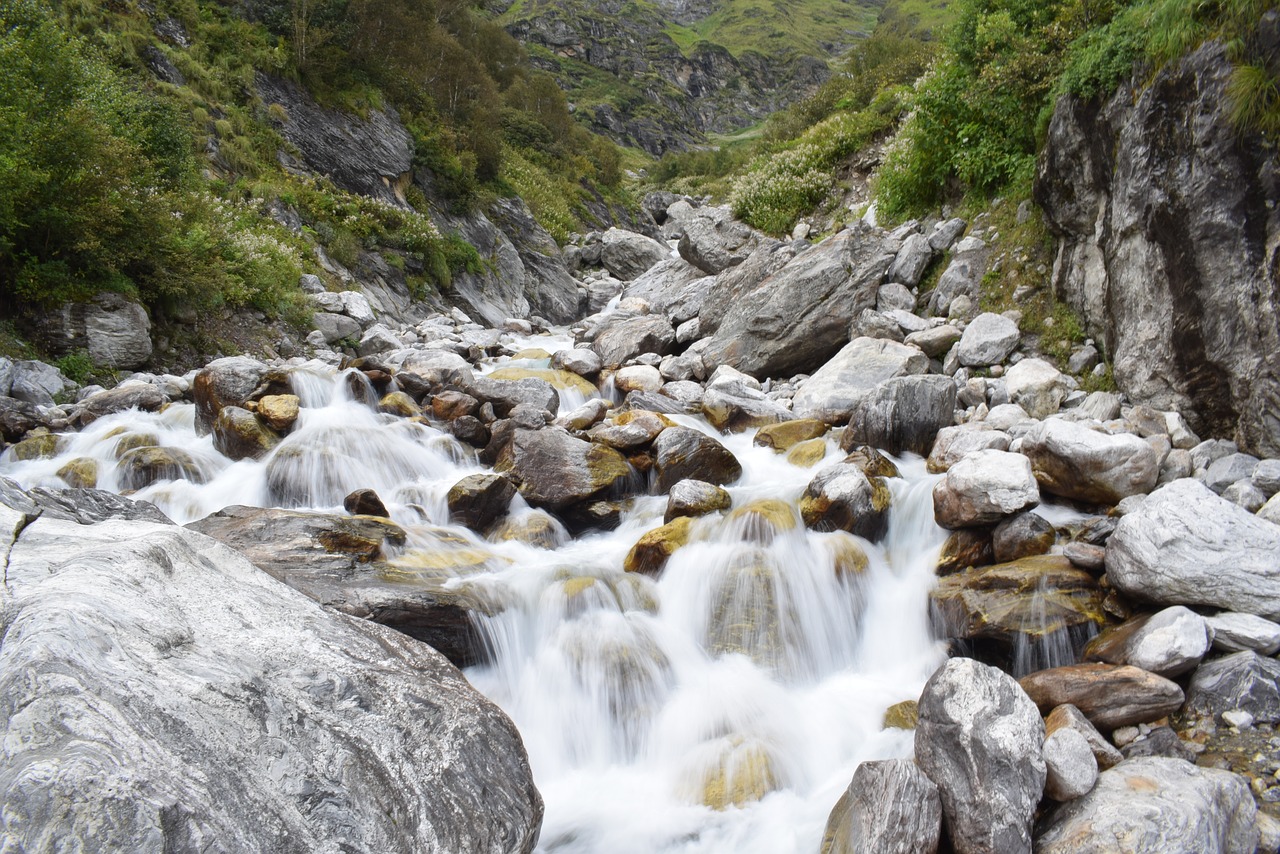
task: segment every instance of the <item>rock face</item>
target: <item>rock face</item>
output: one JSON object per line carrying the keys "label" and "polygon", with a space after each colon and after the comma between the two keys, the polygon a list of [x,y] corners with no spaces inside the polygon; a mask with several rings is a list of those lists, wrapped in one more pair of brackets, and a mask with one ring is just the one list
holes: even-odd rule
{"label": "rock face", "polygon": [[821,854],[932,854],[937,851],[941,833],[942,808],[937,787],[909,760],[866,761],[858,766],[848,788],[830,814],[822,843]]}
{"label": "rock face", "polygon": [[915,746],[916,763],[939,788],[951,843],[957,854],[1014,854],[1031,852],[1031,820],[1044,788],[1046,770],[1041,751],[1045,727],[1035,706],[1009,675],[970,659],[949,659],[928,681],[921,696]]}
{"label": "rock face", "polygon": [[62,847],[122,851],[421,851],[530,852],[536,843],[542,810],[519,735],[510,721],[440,656],[424,645],[389,629],[328,611],[275,581],[229,549],[201,535],[174,526],[118,521],[85,526],[43,517],[23,526],[24,515],[0,506],[7,573],[3,596],[7,628],[0,651],[0,724],[9,750],[0,782],[7,841],[28,852]]}
{"label": "rock face", "polygon": [[[1118,385],[1136,401],[1183,413],[1200,435],[1235,435],[1242,448],[1265,456],[1280,456],[1280,368],[1273,355],[1280,350],[1280,299],[1274,276],[1280,232],[1280,175],[1276,152],[1255,135],[1240,134],[1225,114],[1232,65],[1221,42],[1210,42],[1148,79],[1125,84],[1109,101],[1089,103],[1066,97],[1058,102],[1037,172],[1035,197],[1061,241],[1053,279],[1055,292],[1084,316],[1089,333],[1106,341]],[[1259,28],[1267,50],[1275,50],[1277,28],[1274,18]]]}
{"label": "rock face", "polygon": [[1213,494],[1197,480],[1182,479],[1161,487],[1121,520],[1107,544],[1106,559],[1107,575],[1115,586],[1128,595],[1164,604],[1209,605],[1262,616],[1280,615],[1280,528]]}
{"label": "rock face", "polygon": [[1105,434],[1076,423],[1055,419],[1044,422],[1028,433],[1022,446],[1022,453],[1029,457],[1041,488],[1050,493],[1086,502],[1113,504],[1130,495],[1148,492],[1155,487],[1159,472],[1159,460],[1151,446],[1134,434]]}
{"label": "rock face", "polygon": [[1035,842],[1039,854],[1072,854],[1121,850],[1135,854],[1253,854],[1257,848],[1256,807],[1245,778],[1227,771],[1199,767],[1179,759],[1147,757],[1128,760],[1100,774],[1092,793],[1059,807],[1045,819]]}
{"label": "rock face", "polygon": [[151,357],[150,320],[143,306],[116,293],[104,292],[85,302],[69,303],[50,315],[43,333],[52,352],[67,353],[83,349],[97,366],[129,370],[142,365]]}
{"label": "rock face", "polygon": [[[776,272],[747,286],[725,314],[703,355],[708,365],[727,364],[755,376],[779,376],[814,370],[833,356],[848,339],[850,322],[864,309],[873,307],[882,275],[892,258],[879,232],[859,223],[800,254]],[[725,286],[719,279],[716,288]]]}

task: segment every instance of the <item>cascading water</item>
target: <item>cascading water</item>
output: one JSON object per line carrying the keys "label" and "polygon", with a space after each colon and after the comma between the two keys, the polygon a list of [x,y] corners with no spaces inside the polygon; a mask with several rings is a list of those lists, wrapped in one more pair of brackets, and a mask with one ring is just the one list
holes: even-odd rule
{"label": "cascading water", "polygon": [[[484,539],[449,522],[443,495],[454,482],[483,468],[451,437],[425,424],[379,413],[346,378],[315,364],[296,368],[290,381],[303,406],[293,431],[261,461],[230,462],[194,431],[194,407],[178,403],[159,413],[125,413],[102,419],[68,440],[56,459],[0,463],[3,473],[28,486],[64,486],[56,472],[73,457],[95,460],[100,488],[126,490],[118,457],[143,444],[169,449],[192,466],[186,479],[162,479],[135,490],[181,524],[234,504],[335,510],[354,488],[374,488],[410,536],[396,562],[410,583],[415,571],[443,572],[502,607],[478,627],[490,649],[489,663],[468,670],[470,681],[510,713],[523,735],[546,807],[540,850],[548,852],[816,852],[827,816],[861,760],[910,755],[913,735],[881,724],[888,705],[915,697],[946,653],[931,633],[926,602],[943,533],[933,522],[930,477],[919,460],[898,460],[904,478],[889,480],[893,501],[887,536],[876,545],[842,532],[806,531],[795,505],[819,466],[843,458],[832,441],[823,464],[803,469],[752,443],[752,433],[721,436],[698,418],[675,416],[679,423],[714,434],[742,463],[745,475],[729,488],[734,510],[692,521],[688,539],[656,578],[623,571],[624,558],[642,534],[662,524],[665,496],[635,499],[616,530],[570,539],[555,521],[516,498],[506,527],[537,527],[539,537]],[[532,338],[519,343],[551,351],[569,345],[566,339]],[[550,364],[535,358],[503,366],[545,371]],[[562,412],[586,398],[563,394]]]}

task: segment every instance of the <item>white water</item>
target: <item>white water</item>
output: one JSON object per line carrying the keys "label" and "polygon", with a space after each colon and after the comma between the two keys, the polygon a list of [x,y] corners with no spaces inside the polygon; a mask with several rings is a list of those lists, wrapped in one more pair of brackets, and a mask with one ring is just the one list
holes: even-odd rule
{"label": "white water", "polygon": [[[893,507],[887,538],[876,546],[843,534],[805,531],[794,505],[814,473],[752,443],[751,433],[721,437],[698,418],[676,419],[717,436],[743,463],[745,475],[729,488],[735,509],[764,499],[782,499],[789,508],[775,517],[712,516],[694,522],[690,544],[676,552],[658,579],[623,572],[624,557],[641,534],[661,524],[666,497],[638,498],[616,531],[596,533],[545,550],[518,542],[489,543],[456,526],[444,546],[440,528],[448,523],[443,494],[463,475],[482,469],[457,441],[430,427],[387,416],[351,398],[345,379],[309,367],[293,374],[304,407],[295,430],[263,461],[230,462],[194,433],[194,407],[174,404],[161,414],[125,413],[100,420],[70,439],[56,460],[22,462],[0,459],[0,472],[28,486],[64,486],[55,472],[73,456],[98,460],[100,488],[119,490],[115,452],[124,435],[142,433],[190,453],[206,482],[165,481],[138,491],[181,524],[233,504],[339,510],[343,496],[355,488],[374,488],[410,535],[410,548],[466,550],[472,555],[455,581],[482,588],[510,607],[481,626],[494,652],[493,664],[469,670],[470,681],[506,710],[520,727],[546,808],[540,850],[548,852],[760,852],[816,852],[827,816],[861,760],[911,755],[912,734],[880,725],[887,706],[916,696],[944,655],[928,626],[927,597],[943,532],[933,523],[930,477],[920,460],[899,460],[905,478],[891,480]],[[837,559],[860,546],[868,558],[865,571],[837,571]],[[564,339],[530,338],[518,344],[551,351],[568,345]],[[827,465],[843,455],[829,442]],[[514,515],[533,513],[517,498]]]}

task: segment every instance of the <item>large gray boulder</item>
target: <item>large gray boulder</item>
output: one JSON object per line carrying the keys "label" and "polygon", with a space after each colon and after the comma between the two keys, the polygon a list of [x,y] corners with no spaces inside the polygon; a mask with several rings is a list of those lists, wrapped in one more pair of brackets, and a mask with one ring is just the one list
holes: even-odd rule
{"label": "large gray boulder", "polygon": [[1273,658],[1261,656],[1252,651],[1243,651],[1203,664],[1193,674],[1187,691],[1186,712],[1202,715],[1220,717],[1223,713],[1238,709],[1249,713],[1258,723],[1280,723],[1280,663]]}
{"label": "large gray boulder", "polygon": [[968,422],[964,424],[945,427],[939,430],[927,459],[928,471],[935,473],[944,472],[968,455],[978,451],[989,450],[1007,451],[1010,445],[1009,435],[982,422]]}
{"label": "large gray boulder", "polygon": [[634,280],[658,263],[670,257],[671,253],[669,248],[651,237],[613,227],[602,235],[601,264],[615,277],[625,282]]}
{"label": "large gray boulder", "polygon": [[36,406],[52,407],[55,402],[54,398],[68,389],[68,382],[57,367],[37,360],[23,360],[13,364],[10,393],[13,398]]}
{"label": "large gray boulder", "polygon": [[921,234],[917,233],[908,236],[897,253],[885,277],[888,282],[900,283],[914,288],[920,281],[925,270],[932,259],[934,251],[928,238]]}
{"label": "large gray boulder", "polygon": [[920,698],[915,743],[915,761],[940,790],[947,829],[955,854],[1031,854],[1031,821],[1044,789],[1046,770],[1041,752],[1045,726],[1035,705],[1009,675],[971,659],[953,658],[931,676]]}
{"label": "large gray boulder", "polygon": [[694,210],[680,221],[683,232],[677,245],[681,258],[707,275],[715,275],[746,260],[757,245],[759,235],[748,226],[734,218],[729,208],[706,206]]}
{"label": "large gray boulder", "polygon": [[627,319],[608,325],[597,337],[592,346],[605,368],[617,368],[638,355],[648,353],[663,355],[670,353],[675,341],[675,330],[665,316],[650,314]]}
{"label": "large gray boulder", "polygon": [[1025,435],[1021,450],[1031,461],[1037,480],[1044,491],[1064,497],[1097,504],[1115,504],[1127,496],[1149,492],[1155,487],[1159,474],[1159,459],[1150,444],[1131,433],[1107,434],[1078,423],[1057,419],[1051,419],[1036,426]]}
{"label": "large gray boulder", "polygon": [[1020,334],[1017,324],[1012,320],[1002,315],[991,313],[984,313],[970,321],[960,339],[957,354],[961,366],[982,367],[999,364],[1014,350],[1020,339]]}
{"label": "large gray boulder", "polygon": [[935,854],[941,838],[942,808],[937,786],[909,759],[866,761],[859,765],[848,787],[828,817],[820,854]]}
{"label": "large gray boulder", "polygon": [[[862,310],[873,307],[884,270],[891,259],[883,233],[859,224],[827,239],[791,259],[784,267],[767,277],[746,285],[727,311],[703,353],[707,366],[727,364],[755,376],[779,376],[814,370],[832,357],[848,339],[850,323]],[[716,289],[724,287],[724,281],[717,281]]]}
{"label": "large gray boulder", "polygon": [[935,516],[939,524],[948,529],[994,524],[1009,516],[1039,504],[1040,495],[1029,460],[1021,455],[993,449],[973,452],[949,468],[944,478],[933,489]]}
{"label": "large gray boulder", "polygon": [[1254,854],[1259,839],[1255,824],[1256,806],[1245,779],[1228,771],[1199,767],[1180,759],[1144,757],[1127,760],[1100,774],[1090,794],[1058,807],[1043,820],[1036,839],[1037,854],[1084,854],[1088,852],[1124,851],[1128,854]]}
{"label": "large gray boulder", "polygon": [[499,709],[471,688],[461,674],[430,648],[392,630],[321,608],[208,537],[170,525],[115,521],[89,525],[26,515],[0,506],[0,544],[7,572],[1,599],[7,626],[0,650],[0,724],[7,748],[0,784],[6,841],[17,850],[194,851],[223,852],[389,851],[530,852],[536,843],[542,810],[519,734]]}
{"label": "large gray boulder", "polygon": [[884,339],[859,337],[852,340],[800,385],[793,400],[793,412],[797,418],[813,418],[832,424],[847,423],[861,397],[880,383],[894,377],[927,373],[929,358],[918,348]]}
{"label": "large gray boulder", "polygon": [[[1152,76],[1141,70],[1108,100],[1059,99],[1038,166],[1034,192],[1050,228],[1061,239],[1053,281],[1054,292],[1083,315],[1088,333],[1105,342],[1118,386],[1135,401],[1183,413],[1200,435],[1235,435],[1244,450],[1272,457],[1280,454],[1280,304],[1275,291],[1275,250],[1280,229],[1280,174],[1276,152],[1255,132],[1241,132],[1227,114],[1233,64],[1222,41],[1210,41]],[[1275,16],[1258,29],[1268,51],[1277,45]]]}
{"label": "large gray boulder", "polygon": [[1106,573],[1115,587],[1130,596],[1163,604],[1209,605],[1262,616],[1280,615],[1280,528],[1215,495],[1198,481],[1184,478],[1161,487],[1121,520],[1106,546]]}
{"label": "large gray boulder", "polygon": [[668,428],[660,433],[653,443],[654,466],[657,474],[657,489],[659,493],[665,493],[682,480],[693,479],[717,485],[734,483],[742,475],[742,466],[733,454],[719,442],[695,429],[678,426]]}
{"label": "large gray boulder", "polygon": [[668,258],[659,262],[626,286],[622,296],[627,299],[634,298],[642,299],[650,305],[652,313],[665,315],[674,327],[697,316],[713,280],[704,272],[681,258]]}
{"label": "large gray boulder", "polygon": [[517,484],[520,493],[530,505],[560,512],[571,506],[608,493],[622,491],[632,471],[624,458],[612,448],[578,439],[557,426],[538,430],[518,429],[495,465],[496,471],[508,473]]}
{"label": "large gray boulder", "polygon": [[858,445],[866,444],[896,454],[906,451],[922,455],[928,454],[940,429],[954,424],[957,391],[954,383],[949,377],[937,375],[911,375],[893,378],[858,396],[841,441],[842,449],[849,450]]}
{"label": "large gray boulder", "polygon": [[103,292],[88,301],[67,303],[58,310],[49,314],[43,334],[54,352],[62,354],[84,349],[95,366],[114,369],[130,369],[139,367],[151,357],[153,346],[150,336],[151,322],[146,310],[141,304],[116,293]]}

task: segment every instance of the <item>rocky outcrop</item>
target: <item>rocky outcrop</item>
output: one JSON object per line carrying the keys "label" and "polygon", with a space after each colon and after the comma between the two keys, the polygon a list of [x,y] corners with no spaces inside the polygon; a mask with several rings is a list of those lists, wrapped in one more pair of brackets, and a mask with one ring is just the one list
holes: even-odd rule
{"label": "rocky outcrop", "polygon": [[433,650],[397,632],[321,608],[213,540],[176,526],[117,521],[90,525],[40,518],[0,505],[0,543],[6,572],[2,598],[6,629],[0,649],[0,726],[8,750],[0,782],[6,841],[20,850],[205,851],[384,851],[531,852],[537,841],[542,808],[519,735],[511,722]]}
{"label": "rocky outcrop", "polygon": [[[1276,151],[1256,134],[1238,132],[1226,114],[1232,64],[1222,43],[1210,42],[1149,78],[1141,77],[1123,86],[1110,100],[1087,102],[1068,96],[1058,101],[1037,171],[1035,197],[1061,241],[1053,275],[1054,291],[1083,315],[1090,333],[1105,341],[1118,385],[1137,402],[1182,412],[1201,435],[1234,435],[1243,449],[1274,456],[1280,453],[1280,365],[1273,356],[1280,348],[1280,173]],[[1272,12],[1259,29],[1271,52],[1280,40],[1276,15]]]}
{"label": "rocky outcrop", "polygon": [[67,303],[58,310],[46,315],[41,331],[45,343],[53,353],[62,354],[83,350],[97,367],[114,369],[132,369],[142,365],[151,357],[153,346],[150,336],[151,324],[145,307],[114,292],[103,292],[84,302]]}

